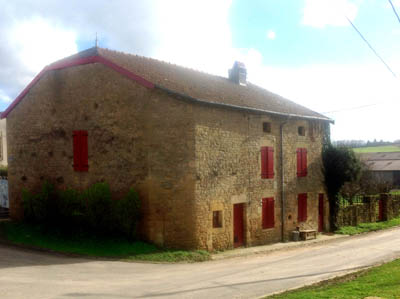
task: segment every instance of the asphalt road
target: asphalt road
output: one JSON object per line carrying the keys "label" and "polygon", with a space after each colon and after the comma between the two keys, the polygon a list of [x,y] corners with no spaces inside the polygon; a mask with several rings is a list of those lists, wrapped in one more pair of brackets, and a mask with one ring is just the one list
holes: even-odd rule
{"label": "asphalt road", "polygon": [[385,231],[336,240],[330,243],[265,254],[193,264],[154,264],[91,260],[30,251],[0,245],[0,298],[27,298],[31,299],[44,298],[168,298],[255,298],[279,291],[300,286],[329,278],[368,266],[400,257],[400,228]]}

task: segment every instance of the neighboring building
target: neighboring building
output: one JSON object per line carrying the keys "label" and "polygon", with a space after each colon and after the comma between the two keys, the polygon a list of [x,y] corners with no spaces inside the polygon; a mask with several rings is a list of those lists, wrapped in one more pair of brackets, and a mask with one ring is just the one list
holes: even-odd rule
{"label": "neighboring building", "polygon": [[6,129],[6,119],[1,119],[0,122],[0,166],[7,166],[7,148]]}
{"label": "neighboring building", "polygon": [[380,152],[376,153],[369,153],[361,154],[361,159],[366,162],[375,179],[382,183],[387,183],[393,186],[393,188],[400,188],[400,152]]}
{"label": "neighboring building", "polygon": [[10,208],[12,217],[17,218],[22,216],[21,188],[38,189],[45,179],[52,181],[60,188],[72,187],[79,190],[99,181],[107,181],[116,197],[127,192],[132,185],[139,191],[143,204],[142,235],[148,240],[160,245],[185,248],[223,249],[243,245],[247,246],[277,242],[290,237],[290,232],[298,227],[312,229],[329,229],[328,206],[323,185],[321,153],[323,136],[329,129],[330,119],[246,81],[246,70],[242,63],[235,63],[228,78],[215,76],[156,60],[98,48],[92,48],[52,64],[43,70],[1,116],[7,118],[9,158]]}

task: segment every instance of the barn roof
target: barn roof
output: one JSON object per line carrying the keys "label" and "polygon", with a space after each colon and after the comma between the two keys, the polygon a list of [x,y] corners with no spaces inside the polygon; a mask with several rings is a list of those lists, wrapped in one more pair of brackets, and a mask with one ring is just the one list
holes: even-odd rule
{"label": "barn roof", "polygon": [[18,104],[29,90],[40,78],[45,71],[63,68],[81,64],[94,63],[102,63],[149,88],[158,88],[187,99],[211,105],[216,105],[228,108],[243,109],[261,113],[265,113],[309,119],[315,119],[334,122],[329,118],[253,84],[248,83],[244,86],[233,82],[227,78],[213,75],[150,58],[94,47],[58,61],[46,67],[2,114],[2,118],[6,117],[11,110]]}
{"label": "barn roof", "polygon": [[369,153],[363,154],[361,155],[361,159],[365,161],[365,163],[369,166],[370,170],[375,171],[400,171],[400,152],[380,152],[376,153]]}

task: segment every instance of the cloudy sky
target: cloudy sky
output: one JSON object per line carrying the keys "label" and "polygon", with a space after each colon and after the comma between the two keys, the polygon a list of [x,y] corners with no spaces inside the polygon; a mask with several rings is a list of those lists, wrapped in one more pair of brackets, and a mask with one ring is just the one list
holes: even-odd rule
{"label": "cloudy sky", "polygon": [[[48,0],[0,0],[0,110],[4,110],[42,68],[53,61],[93,46],[97,31],[99,39],[99,46],[155,58],[194,68],[225,77],[234,60],[242,60],[248,68],[248,80],[332,118],[337,122],[332,128],[333,139],[378,139],[391,140],[400,139],[399,121],[400,101],[400,25],[388,0],[167,0],[70,0],[66,1]],[[352,21],[397,75],[396,79],[373,53],[347,21],[346,16]],[[392,0],[399,14],[400,0]]]}

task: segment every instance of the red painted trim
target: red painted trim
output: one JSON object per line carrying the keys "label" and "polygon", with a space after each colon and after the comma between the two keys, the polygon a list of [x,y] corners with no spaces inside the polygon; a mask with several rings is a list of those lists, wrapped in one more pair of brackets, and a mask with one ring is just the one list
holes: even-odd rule
{"label": "red painted trim", "polygon": [[26,95],[29,91],[40,79],[47,71],[53,70],[57,70],[75,66],[88,64],[95,63],[100,63],[112,69],[130,79],[140,84],[145,87],[153,89],[155,84],[137,75],[118,65],[103,57],[99,56],[91,56],[89,57],[81,58],[77,58],[72,60],[59,62],[46,67],[38,74],[10,105],[1,115],[1,118],[6,118],[8,115],[15,107]]}

